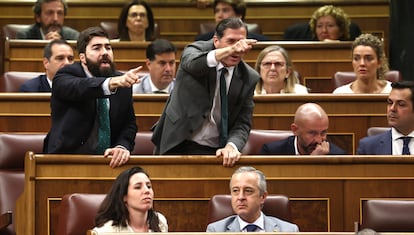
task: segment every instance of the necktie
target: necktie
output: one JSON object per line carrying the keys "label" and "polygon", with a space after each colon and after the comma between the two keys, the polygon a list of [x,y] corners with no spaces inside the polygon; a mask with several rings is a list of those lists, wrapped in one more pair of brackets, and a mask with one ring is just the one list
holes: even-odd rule
{"label": "necktie", "polygon": [[402,155],[410,155],[410,151],[408,145],[412,137],[407,136],[405,137],[401,137],[402,141],[403,139],[403,144]]}
{"label": "necktie", "polygon": [[247,232],[252,232],[256,231],[257,227],[257,225],[253,224],[248,224],[245,228]]}
{"label": "necktie", "polygon": [[99,154],[103,154],[106,149],[110,147],[110,129],[109,110],[108,99],[106,98],[101,98],[103,99],[98,99],[97,109],[98,121],[99,128],[98,129],[98,144],[96,149],[96,153]]}
{"label": "necktie", "polygon": [[154,93],[159,94],[166,94],[168,93],[162,90],[156,90],[158,91],[154,91]]}
{"label": "necktie", "polygon": [[220,133],[220,141],[219,143],[221,147],[225,146],[227,142],[228,132],[228,105],[227,92],[225,76],[227,74],[227,70],[228,69],[225,68],[221,69],[220,82],[220,92],[221,108],[221,112]]}

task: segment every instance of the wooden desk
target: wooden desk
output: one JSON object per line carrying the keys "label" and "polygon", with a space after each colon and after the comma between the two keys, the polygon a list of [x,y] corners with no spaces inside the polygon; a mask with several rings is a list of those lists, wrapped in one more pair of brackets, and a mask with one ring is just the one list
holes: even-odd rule
{"label": "wooden desk", "polygon": [[[108,167],[109,160],[100,156],[78,155],[36,155],[28,152],[25,163],[25,185],[24,192],[17,202],[15,228],[18,235],[46,235],[53,234],[57,220],[59,204],[63,195],[76,192],[89,193],[107,193],[114,179],[121,171],[136,165],[143,167],[150,175],[155,192],[155,207],[168,218],[170,232],[198,232],[205,231],[207,216],[207,208],[210,197],[216,194],[229,193],[229,179],[235,168],[223,168],[221,159],[211,156],[133,156],[127,165],[113,169]],[[382,156],[311,156],[300,158],[293,156],[244,156],[236,166],[250,165],[262,171],[266,175],[269,193],[289,196],[292,206],[292,221],[297,224],[302,232],[323,232],[354,231],[354,222],[359,220],[360,207],[361,201],[374,198],[401,198],[414,199],[414,162],[414,157]]]}
{"label": "wooden desk", "polygon": [[[246,22],[251,23],[258,23],[261,27],[263,34],[272,40],[281,40],[285,29],[292,24],[302,22],[308,22],[310,17],[315,10],[319,7],[326,4],[326,1],[321,0],[305,1],[301,0],[285,1],[268,1],[270,0],[260,1],[251,0],[246,2],[247,6]],[[178,0],[174,1],[166,0],[149,1],[155,20],[160,27],[161,37],[171,40],[178,40],[187,41],[194,40],[200,29],[200,23],[210,22],[214,22],[214,16],[212,11],[212,7],[201,8],[197,8],[195,1],[190,1]],[[69,9],[64,23],[80,31],[91,26],[98,25],[102,21],[108,21],[117,22],[121,9],[125,2],[124,0],[92,0],[88,1],[76,0],[68,0]],[[336,0],[335,5],[343,8],[352,21],[357,23],[364,32],[371,32],[381,36],[388,43],[389,1],[385,0],[366,1],[362,0]],[[0,26],[8,23],[33,24],[32,0],[4,0],[0,2]]]}
{"label": "wooden desk", "polygon": [[[319,104],[324,108],[328,115],[330,120],[329,135],[337,140],[333,141],[345,149],[351,154],[355,152],[359,139],[365,136],[368,128],[374,126],[387,126],[386,113],[386,95],[352,95],[322,94],[294,95],[281,94],[277,95],[262,95],[254,97],[255,105],[253,116],[252,128],[257,129],[269,129],[284,130],[289,129],[290,125],[293,120],[295,112],[298,106],[306,102],[314,102]],[[47,132],[50,128],[50,93],[0,93],[0,132]],[[163,110],[168,95],[134,95],[134,107],[139,131],[148,131],[159,118]]]}
{"label": "wooden desk", "polygon": [[[302,42],[275,41],[271,42],[261,42],[255,45],[251,51],[244,58],[247,63],[254,67],[259,52],[266,47],[272,45],[279,45],[287,49],[292,60],[295,68],[300,74],[304,84],[311,89],[312,93],[331,92],[333,91],[332,77],[336,71],[352,71],[350,42],[336,42],[332,43],[320,42]],[[48,41],[32,40],[9,40],[5,42],[4,67],[4,71],[30,71],[41,72],[45,70],[42,63],[43,48]],[[127,70],[141,65],[145,65],[145,51],[148,43],[120,42],[113,42],[114,58],[118,69],[123,70]],[[176,46],[178,50],[176,59],[178,64],[183,49],[189,42],[173,42]],[[75,41],[70,42],[75,48]]]}

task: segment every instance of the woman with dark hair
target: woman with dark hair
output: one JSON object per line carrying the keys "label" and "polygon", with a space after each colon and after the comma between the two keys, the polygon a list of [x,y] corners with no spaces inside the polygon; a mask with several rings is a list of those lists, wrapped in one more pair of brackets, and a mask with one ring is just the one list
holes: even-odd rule
{"label": "woman with dark hair", "polygon": [[148,174],[140,167],[133,167],[133,168],[123,171],[115,180],[110,191],[105,198],[99,208],[95,220],[95,226],[94,230],[100,232],[168,232],[168,225],[165,216],[158,212],[154,211],[153,204],[154,192]]}
{"label": "woman with dark hair", "polygon": [[119,37],[120,41],[150,41],[154,40],[154,20],[153,13],[149,5],[145,1],[139,0],[134,0],[124,6],[119,17],[118,24],[118,29]]}

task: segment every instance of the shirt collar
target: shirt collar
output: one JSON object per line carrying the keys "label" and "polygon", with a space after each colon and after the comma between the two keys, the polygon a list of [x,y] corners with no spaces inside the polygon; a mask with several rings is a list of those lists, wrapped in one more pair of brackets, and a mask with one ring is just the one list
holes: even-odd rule
{"label": "shirt collar", "polygon": [[264,231],[264,216],[263,212],[260,212],[260,215],[258,219],[252,223],[248,223],[238,216],[237,217],[240,227],[240,231],[244,231],[242,230],[247,226],[245,225],[251,224],[255,224],[259,229]]}

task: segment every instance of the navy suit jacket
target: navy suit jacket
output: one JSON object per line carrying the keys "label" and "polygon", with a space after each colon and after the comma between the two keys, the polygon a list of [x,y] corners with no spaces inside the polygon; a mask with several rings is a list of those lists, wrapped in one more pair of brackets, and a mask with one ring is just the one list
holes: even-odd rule
{"label": "navy suit jacket", "polygon": [[[198,41],[208,41],[213,38],[215,32],[213,31],[203,34],[197,36],[195,40]],[[251,39],[255,39],[259,41],[268,41],[268,38],[265,36],[260,34],[254,33],[252,33],[248,32],[247,37],[247,38]]]}
{"label": "navy suit jacket", "polygon": [[[65,66],[58,71],[53,82],[51,100],[51,128],[45,140],[44,149],[44,153],[64,153],[95,154],[95,146],[89,146],[87,141],[93,132],[96,120],[97,112],[96,113],[97,99],[106,97],[101,86],[106,77],[98,77],[88,78],[80,63],[76,63]],[[110,111],[111,147],[119,145],[123,146],[130,151],[133,151],[137,129],[132,97],[132,88],[118,88],[116,92],[108,96],[110,103]],[[116,72],[113,76],[119,75],[122,73]]]}
{"label": "navy suit jacket", "polygon": [[[285,139],[264,144],[260,152],[261,155],[295,155],[294,141],[295,137],[296,136],[291,136]],[[346,152],[331,142],[329,143],[330,149],[328,156],[329,155],[344,155],[347,153]]]}
{"label": "navy suit jacket", "polygon": [[[187,46],[182,53],[180,64],[177,73],[175,85],[170,95],[160,119],[155,127],[152,137],[152,141],[156,147],[155,153],[160,154],[164,154],[184,141],[189,140],[194,132],[202,126],[203,122],[210,114],[212,108],[216,85],[217,77],[216,67],[208,67],[207,62],[207,53],[215,49],[212,39],[209,41],[197,41]],[[247,140],[251,127],[251,123],[254,104],[253,97],[256,84],[259,79],[259,75],[256,71],[243,61],[234,67],[233,75],[228,92],[228,133],[229,133],[227,141],[235,144],[239,150],[242,150]]]}
{"label": "navy suit jacket", "polygon": [[51,88],[47,80],[47,77],[44,73],[43,75],[39,75],[38,77],[31,79],[25,82],[20,86],[19,91],[22,92],[51,92]]}
{"label": "navy suit jacket", "polygon": [[[21,31],[16,33],[16,38],[19,39],[36,39],[41,40],[43,39],[40,30],[40,25],[38,24],[33,24],[26,30]],[[79,32],[76,30],[66,26],[63,26],[60,33],[62,37],[62,39],[67,40],[77,40],[79,36]]]}
{"label": "navy suit jacket", "polygon": [[[299,232],[299,229],[297,225],[285,221],[272,216],[268,216],[264,215],[264,227],[265,232]],[[237,215],[233,215],[212,223],[207,226],[206,232],[240,232],[240,225],[237,218]]]}
{"label": "navy suit jacket", "polygon": [[383,133],[377,135],[365,137],[360,140],[356,154],[359,155],[392,155],[392,139],[391,130],[390,130]]}

